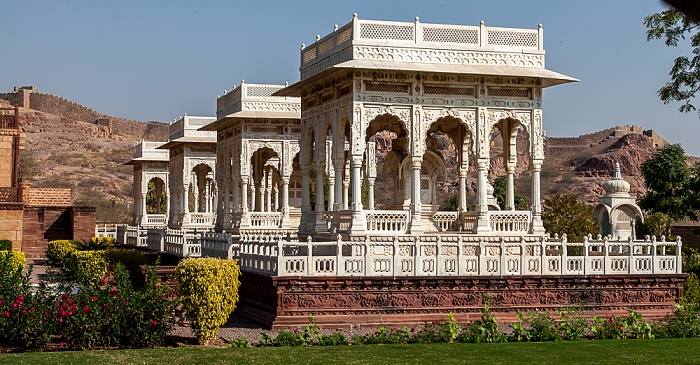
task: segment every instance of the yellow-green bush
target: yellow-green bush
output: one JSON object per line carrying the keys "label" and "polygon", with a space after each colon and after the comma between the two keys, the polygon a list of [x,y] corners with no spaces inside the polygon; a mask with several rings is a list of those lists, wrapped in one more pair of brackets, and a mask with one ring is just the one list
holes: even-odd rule
{"label": "yellow-green bush", "polygon": [[95,287],[99,285],[107,273],[108,265],[104,251],[74,251],[67,256],[65,261],[64,272],[68,277],[74,279],[78,283]]}
{"label": "yellow-green bush", "polygon": [[24,252],[16,251],[0,251],[0,260],[4,261],[9,260],[9,264],[12,269],[16,272],[22,272],[25,266],[26,262],[26,258]]}
{"label": "yellow-green bush", "polygon": [[58,266],[62,265],[67,256],[71,253],[77,251],[77,248],[74,241],[68,240],[55,240],[53,241],[49,241],[47,245],[47,257],[51,265]]}
{"label": "yellow-green bush", "polygon": [[238,300],[238,294],[240,270],[237,261],[214,258],[186,258],[179,263],[175,270],[176,277],[179,285],[179,296],[187,317],[190,322],[193,331],[202,344],[215,337],[220,327],[225,323],[235,308],[235,304]]}

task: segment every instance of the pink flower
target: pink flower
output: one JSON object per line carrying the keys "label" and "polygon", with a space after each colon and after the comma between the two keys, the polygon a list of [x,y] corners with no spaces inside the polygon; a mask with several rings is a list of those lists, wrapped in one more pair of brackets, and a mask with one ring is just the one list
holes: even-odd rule
{"label": "pink flower", "polygon": [[156,320],[154,320],[151,322],[153,326],[157,326],[157,324],[158,324]]}
{"label": "pink flower", "polygon": [[67,312],[64,310],[61,311],[61,316],[66,316]]}
{"label": "pink flower", "polygon": [[106,278],[102,278],[101,282],[103,283],[101,284],[106,284]]}
{"label": "pink flower", "polygon": [[60,318],[57,318],[58,323],[63,323],[63,318],[59,317]]}
{"label": "pink flower", "polygon": [[18,299],[20,302],[23,302],[25,298],[23,297],[25,296],[19,296]]}
{"label": "pink flower", "polygon": [[9,317],[10,313],[7,311],[5,311],[4,314],[5,317]]}
{"label": "pink flower", "polygon": [[88,306],[84,306],[83,310],[85,313],[89,312],[89,308]]}
{"label": "pink flower", "polygon": [[1,299],[0,300],[0,305],[2,305],[2,303],[3,303]]}
{"label": "pink flower", "polygon": [[97,300],[97,296],[92,296],[91,298],[92,302],[96,302]]}
{"label": "pink flower", "polygon": [[108,304],[107,303],[103,303],[103,308],[107,308],[108,306]]}

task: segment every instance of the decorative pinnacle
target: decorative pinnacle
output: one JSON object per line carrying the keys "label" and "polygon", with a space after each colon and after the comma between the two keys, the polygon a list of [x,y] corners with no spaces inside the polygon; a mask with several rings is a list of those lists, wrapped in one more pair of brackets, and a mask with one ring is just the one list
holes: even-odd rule
{"label": "decorative pinnacle", "polygon": [[245,80],[243,79],[241,79],[241,84],[242,86],[245,82]]}
{"label": "decorative pinnacle", "polygon": [[334,26],[334,32],[338,30],[338,26],[336,23]]}
{"label": "decorative pinnacle", "polygon": [[306,47],[304,43],[303,44],[302,42],[301,47],[302,50]]}
{"label": "decorative pinnacle", "polygon": [[353,19],[357,19],[358,15],[356,12],[354,13],[353,14]]}
{"label": "decorative pinnacle", "polygon": [[415,22],[419,22],[419,18],[417,15],[415,18]]}
{"label": "decorative pinnacle", "polygon": [[317,43],[320,39],[321,38],[320,35],[319,36],[317,33],[316,38]]}
{"label": "decorative pinnacle", "polygon": [[289,84],[288,81],[285,81],[285,87],[288,87]]}
{"label": "decorative pinnacle", "polygon": [[543,27],[541,23],[539,25],[538,23],[538,28],[541,29]]}
{"label": "decorative pinnacle", "polygon": [[621,171],[620,167],[619,162],[616,162],[615,165],[613,175],[613,179],[616,180],[620,180],[622,179],[621,175]]}

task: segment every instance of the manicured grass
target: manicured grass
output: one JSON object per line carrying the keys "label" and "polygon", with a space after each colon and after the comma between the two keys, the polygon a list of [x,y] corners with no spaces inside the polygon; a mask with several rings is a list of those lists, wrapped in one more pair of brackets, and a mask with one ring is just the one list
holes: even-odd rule
{"label": "manicured grass", "polygon": [[345,346],[301,348],[295,347],[274,347],[246,349],[188,348],[64,352],[42,353],[0,354],[0,364],[72,364],[76,365],[113,364],[210,364],[337,364],[348,365],[359,364],[388,365],[419,364],[423,365],[456,364],[514,365],[519,364],[623,364],[628,365],[651,364],[671,364],[675,365],[700,363],[700,338],[687,339],[625,340],[491,344],[384,345]]}

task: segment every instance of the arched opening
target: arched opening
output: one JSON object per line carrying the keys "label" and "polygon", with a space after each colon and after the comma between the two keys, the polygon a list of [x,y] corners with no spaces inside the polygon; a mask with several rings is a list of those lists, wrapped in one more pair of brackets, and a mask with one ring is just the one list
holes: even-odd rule
{"label": "arched opening", "polygon": [[267,211],[271,211],[273,204],[273,191],[279,191],[279,186],[281,179],[279,173],[280,165],[281,161],[277,152],[271,148],[267,147],[262,147],[253,152],[250,161],[252,167],[251,176],[251,182],[252,186],[249,200],[251,208],[250,211],[258,212]]}
{"label": "arched opening", "polygon": [[[505,118],[500,120],[495,124],[491,133],[491,152],[490,173],[493,177],[492,184],[494,204],[489,204],[501,210],[527,210],[529,206],[528,201],[528,188],[531,183],[528,179],[520,179],[528,170],[528,157],[530,153],[529,135],[525,127],[519,120],[511,118]],[[522,151],[528,152],[523,157]]]}
{"label": "arched opening", "polygon": [[213,170],[208,164],[200,163],[193,168],[190,172],[190,181],[188,187],[188,211],[195,213],[212,213],[214,209],[216,196],[216,185],[214,179],[214,174]]}
{"label": "arched opening", "polygon": [[363,200],[363,204],[369,209],[404,209],[406,191],[410,196],[410,184],[406,185],[407,178],[402,174],[402,165],[411,160],[408,151],[408,134],[403,122],[396,115],[384,114],[377,117],[370,122],[366,130],[365,140],[367,144],[363,164],[363,175],[361,180],[363,184],[362,195],[366,196]]}
{"label": "arched opening", "polygon": [[166,188],[165,183],[162,179],[158,177],[154,177],[148,181],[147,187],[146,202],[146,214],[165,214],[166,210]]}

